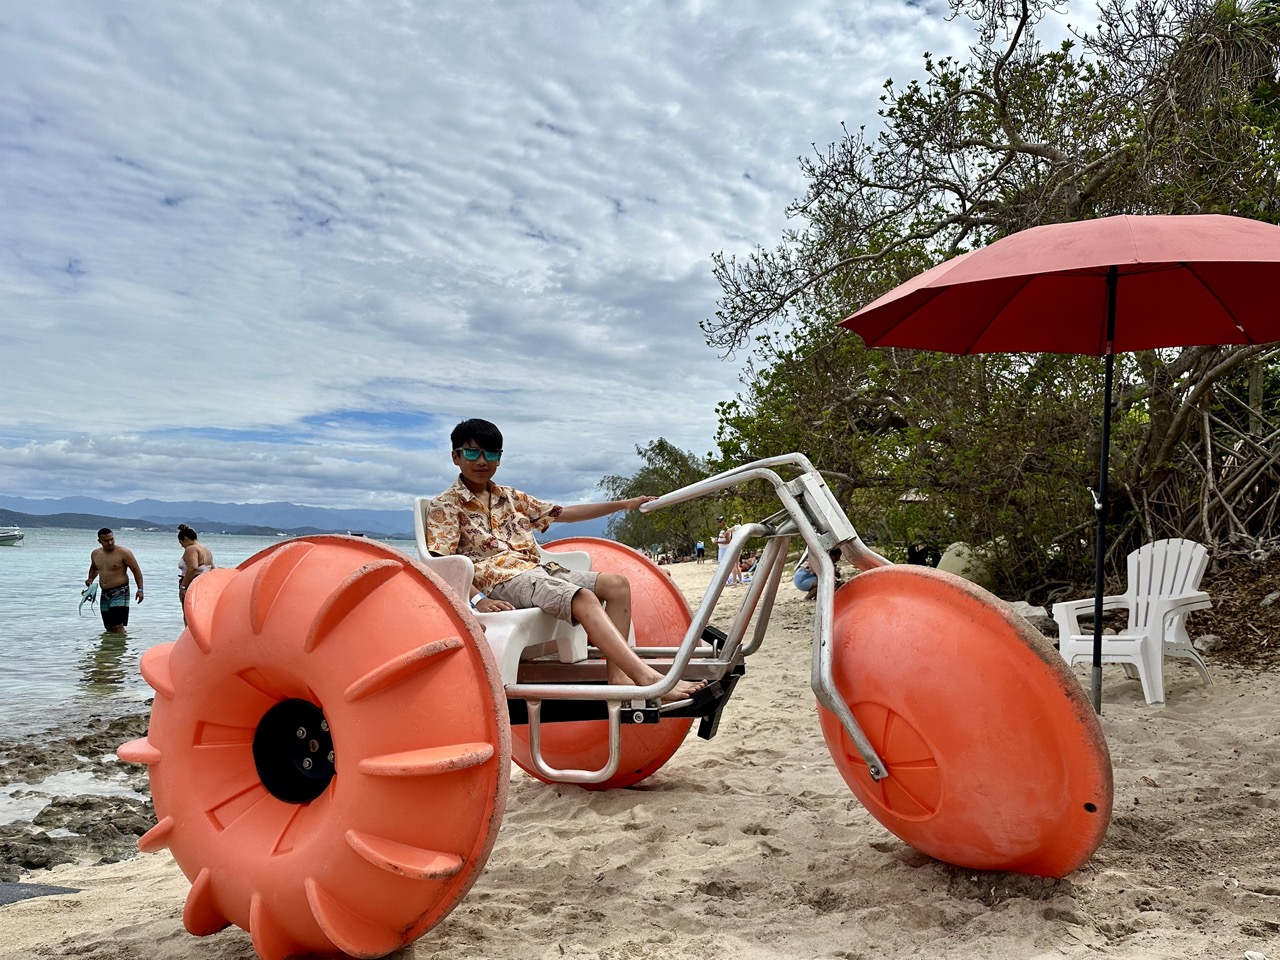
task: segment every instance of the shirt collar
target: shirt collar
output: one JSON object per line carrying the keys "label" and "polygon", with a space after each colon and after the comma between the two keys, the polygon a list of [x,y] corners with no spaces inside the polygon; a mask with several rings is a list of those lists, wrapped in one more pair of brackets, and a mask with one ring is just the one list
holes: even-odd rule
{"label": "shirt collar", "polygon": [[[461,474],[459,474],[453,485],[461,498],[479,503],[479,494],[471,490],[465,483]],[[486,482],[486,489],[490,492],[491,501],[501,495],[501,488],[491,480]]]}

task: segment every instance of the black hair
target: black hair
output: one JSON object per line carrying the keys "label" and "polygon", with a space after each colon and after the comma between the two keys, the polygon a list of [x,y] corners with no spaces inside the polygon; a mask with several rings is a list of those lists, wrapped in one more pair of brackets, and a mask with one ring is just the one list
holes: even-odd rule
{"label": "black hair", "polygon": [[497,426],[486,420],[474,418],[460,422],[452,431],[450,437],[451,449],[457,449],[469,441],[473,441],[482,448],[486,450],[496,451],[502,449],[503,441],[502,434]]}
{"label": "black hair", "polygon": [[198,536],[197,532],[185,523],[179,523],[177,531],[179,539],[186,539],[197,540]]}
{"label": "black hair", "polygon": [[101,537],[112,534],[111,528],[104,527],[99,530],[97,536]]}

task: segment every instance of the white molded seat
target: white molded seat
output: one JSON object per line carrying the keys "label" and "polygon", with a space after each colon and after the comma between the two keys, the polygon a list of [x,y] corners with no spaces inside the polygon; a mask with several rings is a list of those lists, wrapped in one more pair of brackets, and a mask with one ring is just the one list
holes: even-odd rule
{"label": "white molded seat", "polygon": [[[588,654],[587,636],[583,628],[556,619],[535,608],[490,613],[473,612],[481,624],[505,685],[516,683],[519,661],[555,654],[562,663],[586,661]],[[431,497],[417,497],[414,508],[415,534],[420,562],[441,577],[465,604],[471,593],[474,567],[470,558],[463,556],[432,557],[426,546],[425,516]],[[570,570],[591,570],[591,557],[586,551],[545,552],[538,548],[542,558],[555,561]]]}
{"label": "white molded seat", "polygon": [[[1206,665],[1190,642],[1185,623],[1188,613],[1213,606],[1208,595],[1198,589],[1208,562],[1205,546],[1186,539],[1165,539],[1146,544],[1128,556],[1126,594],[1103,597],[1103,610],[1128,609],[1130,615],[1124,633],[1102,635],[1102,662],[1124,664],[1130,677],[1136,669],[1147,704],[1164,705],[1163,658],[1169,656],[1190,660],[1207,685],[1212,681]],[[1059,629],[1059,651],[1070,667],[1079,661],[1093,662],[1093,634],[1080,631],[1079,616],[1093,613],[1095,602],[1093,597],[1053,604],[1053,615]]]}

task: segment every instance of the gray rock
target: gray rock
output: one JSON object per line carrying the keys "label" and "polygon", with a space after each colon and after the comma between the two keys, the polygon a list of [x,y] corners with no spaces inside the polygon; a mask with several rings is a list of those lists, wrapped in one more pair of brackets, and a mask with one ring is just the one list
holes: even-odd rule
{"label": "gray rock", "polygon": [[1221,646],[1222,641],[1219,636],[1211,634],[1206,634],[1197,638],[1192,641],[1192,646],[1203,653],[1208,653]]}
{"label": "gray rock", "polygon": [[938,563],[937,569],[960,576],[989,589],[992,585],[992,577],[988,566],[979,553],[964,542],[956,542],[947,547]]}
{"label": "gray rock", "polygon": [[1044,618],[1048,616],[1047,610],[1042,606],[1035,606],[1025,601],[1018,600],[1010,603],[1016,612],[1029,620],[1034,620],[1038,618]]}

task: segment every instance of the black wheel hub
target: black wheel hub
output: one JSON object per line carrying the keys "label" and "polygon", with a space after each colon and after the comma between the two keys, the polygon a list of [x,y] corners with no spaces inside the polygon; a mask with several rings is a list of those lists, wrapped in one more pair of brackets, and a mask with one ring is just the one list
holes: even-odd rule
{"label": "black wheel hub", "polygon": [[288,803],[308,803],[322,794],[335,774],[334,747],[328,724],[319,706],[301,699],[289,699],[276,704],[263,716],[255,732],[253,743],[253,754],[258,776],[265,787],[275,797]]}

